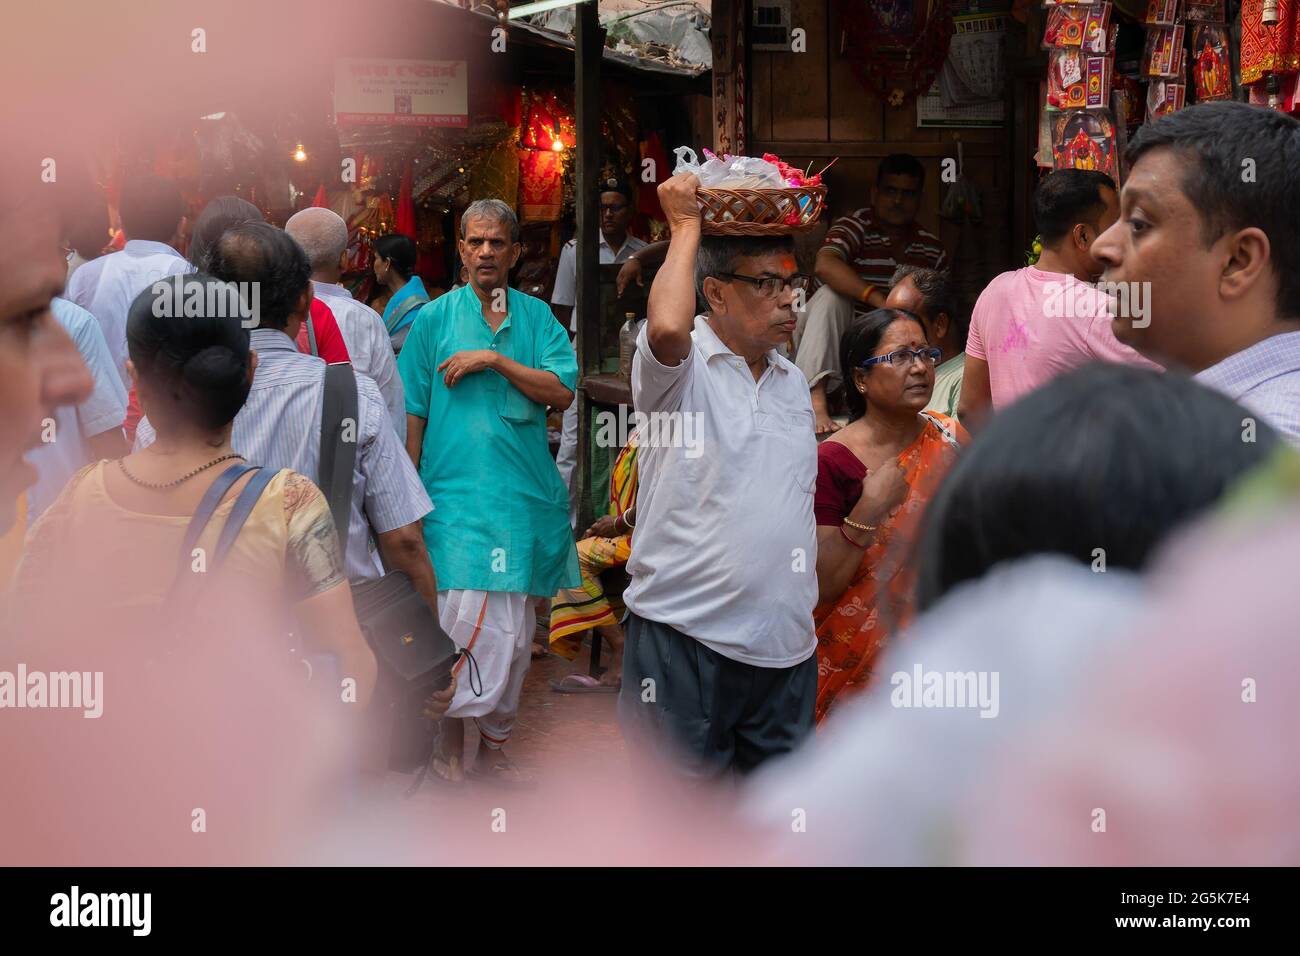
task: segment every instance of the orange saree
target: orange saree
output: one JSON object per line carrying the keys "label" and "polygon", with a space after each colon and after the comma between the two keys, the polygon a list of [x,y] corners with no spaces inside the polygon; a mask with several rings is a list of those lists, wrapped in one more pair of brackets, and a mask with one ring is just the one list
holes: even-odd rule
{"label": "orange saree", "polygon": [[[940,414],[926,413],[927,421],[917,439],[897,456],[910,491],[893,517],[882,524],[871,545],[862,552],[861,561],[848,587],[836,600],[823,602],[814,610],[819,675],[815,715],[819,724],[838,698],[858,693],[870,683],[873,663],[892,630],[904,626],[911,615],[911,595],[916,573],[909,559],[923,511],[953,461],[954,442],[965,443],[969,436],[956,420]],[[817,524],[838,526],[857,503],[867,469],[847,446],[828,440],[819,446],[816,509]]]}

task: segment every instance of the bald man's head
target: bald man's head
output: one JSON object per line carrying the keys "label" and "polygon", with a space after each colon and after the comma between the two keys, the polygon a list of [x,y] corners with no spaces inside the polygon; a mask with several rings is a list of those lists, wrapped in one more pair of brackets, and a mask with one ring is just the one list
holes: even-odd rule
{"label": "bald man's head", "polygon": [[337,281],[342,269],[341,260],[348,244],[348,231],[346,223],[338,214],[327,208],[310,207],[294,214],[286,223],[285,230],[304,250],[310,263],[313,277],[319,280],[332,282]]}

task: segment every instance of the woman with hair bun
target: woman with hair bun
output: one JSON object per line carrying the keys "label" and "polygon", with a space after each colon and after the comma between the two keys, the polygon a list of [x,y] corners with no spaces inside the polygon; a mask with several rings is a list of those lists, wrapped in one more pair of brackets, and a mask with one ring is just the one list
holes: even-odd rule
{"label": "woman with hair bun", "polygon": [[[199,607],[216,619],[282,636],[291,628],[311,637],[310,651],[336,655],[341,673],[356,678],[358,701],[363,703],[375,681],[376,663],[360,632],[330,511],[321,492],[307,477],[285,468],[276,472],[257,499],[220,566],[206,567],[243,488],[255,479],[252,470],[242,474],[225,491],[192,550],[184,547],[187,528],[208,492],[233,465],[245,464],[231,444],[233,421],[249,394],[257,359],[239,315],[236,287],[197,272],[147,288],[132,304],[127,321],[128,367],[144,410],[158,435],[151,445],[118,461],[101,460],[80,470],[33,528],[14,584],[30,612],[50,623],[65,605],[70,613],[93,613],[96,624],[121,634],[157,631],[175,610],[200,618]],[[179,581],[198,569],[210,572],[182,585],[189,600],[183,608],[171,608]],[[247,599],[253,615],[237,613]],[[297,622],[277,620],[279,609]]]}

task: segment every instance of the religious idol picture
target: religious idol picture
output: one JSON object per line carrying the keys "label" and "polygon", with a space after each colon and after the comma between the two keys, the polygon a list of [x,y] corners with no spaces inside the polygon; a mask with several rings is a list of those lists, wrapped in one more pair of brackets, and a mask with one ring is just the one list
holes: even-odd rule
{"label": "religious idol picture", "polygon": [[1230,99],[1232,95],[1231,65],[1228,50],[1228,38],[1227,29],[1224,25],[1215,23],[1202,23],[1194,25],[1192,33],[1192,73],[1197,102]]}
{"label": "religious idol picture", "polygon": [[1076,110],[1054,117],[1052,123],[1052,141],[1053,169],[1080,169],[1101,171],[1113,177],[1115,173],[1115,136],[1114,125],[1108,110]]}

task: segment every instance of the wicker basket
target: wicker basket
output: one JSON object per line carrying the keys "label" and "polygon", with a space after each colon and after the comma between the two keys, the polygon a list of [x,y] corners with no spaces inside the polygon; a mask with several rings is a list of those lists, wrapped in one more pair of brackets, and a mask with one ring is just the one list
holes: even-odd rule
{"label": "wicker basket", "polygon": [[[703,235],[744,237],[782,235],[804,232],[814,227],[823,209],[826,188],[822,186],[804,186],[784,189],[720,189],[700,188],[697,193],[701,207]],[[799,210],[800,220],[797,225],[788,224],[785,220],[793,210]]]}

